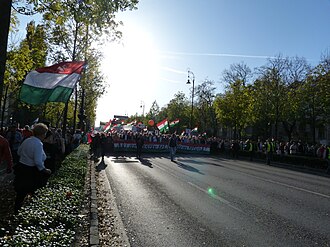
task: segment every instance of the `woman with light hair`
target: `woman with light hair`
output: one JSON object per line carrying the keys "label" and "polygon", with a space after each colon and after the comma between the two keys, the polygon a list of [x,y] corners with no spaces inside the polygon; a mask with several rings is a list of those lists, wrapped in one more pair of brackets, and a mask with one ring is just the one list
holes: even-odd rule
{"label": "woman with light hair", "polygon": [[45,185],[50,174],[51,174],[51,170],[45,168],[44,163],[46,159],[46,155],[43,149],[43,144],[42,142],[46,135],[48,128],[45,124],[39,123],[33,126],[33,136],[30,137],[23,141],[18,150],[19,162],[14,168],[15,179],[14,180],[14,187],[17,194],[15,202],[15,213],[19,210],[22,205],[25,198],[27,194],[32,194],[39,188]]}

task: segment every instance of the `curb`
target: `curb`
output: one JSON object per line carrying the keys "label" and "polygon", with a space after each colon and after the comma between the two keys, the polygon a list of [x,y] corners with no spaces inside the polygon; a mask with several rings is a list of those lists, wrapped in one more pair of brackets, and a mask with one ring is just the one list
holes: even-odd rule
{"label": "curb", "polygon": [[90,183],[91,188],[90,201],[90,217],[89,242],[89,246],[99,246],[100,242],[99,238],[98,219],[97,199],[96,184],[95,172],[95,168],[92,164],[91,167],[91,179]]}

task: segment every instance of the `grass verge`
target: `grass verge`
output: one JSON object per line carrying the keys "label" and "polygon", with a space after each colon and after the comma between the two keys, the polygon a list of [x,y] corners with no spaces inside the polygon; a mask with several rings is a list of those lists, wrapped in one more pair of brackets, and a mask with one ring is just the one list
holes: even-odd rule
{"label": "grass verge", "polygon": [[88,166],[88,151],[89,147],[86,145],[81,145],[64,159],[59,170],[51,176],[46,186],[38,190],[33,197],[29,198],[19,212],[9,223],[7,229],[0,229],[4,233],[0,238],[0,246],[72,246],[75,239],[76,232],[83,217],[80,213],[85,194],[84,195],[85,178]]}

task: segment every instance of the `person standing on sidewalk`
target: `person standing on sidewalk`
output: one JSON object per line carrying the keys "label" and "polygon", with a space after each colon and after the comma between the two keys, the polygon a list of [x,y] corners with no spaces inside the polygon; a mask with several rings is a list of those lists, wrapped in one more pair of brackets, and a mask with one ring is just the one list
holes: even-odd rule
{"label": "person standing on sidewalk", "polygon": [[326,173],[329,174],[330,174],[330,145],[328,145],[326,151],[327,166],[327,168]]}
{"label": "person standing on sidewalk", "polygon": [[12,125],[6,135],[6,139],[8,140],[10,146],[11,152],[13,159],[13,163],[16,164],[17,164],[19,158],[17,152],[18,149],[20,145],[23,140],[23,137],[20,131],[18,130],[16,125]]}
{"label": "person standing on sidewalk", "polygon": [[251,140],[249,138],[246,142],[246,146],[245,148],[247,152],[248,150],[249,154],[249,160],[252,161],[253,161],[254,151],[254,146]]}
{"label": "person standing on sidewalk", "polygon": [[7,173],[11,173],[13,165],[13,158],[11,153],[10,146],[8,140],[1,135],[0,136],[0,164],[4,163],[6,166],[7,167],[6,170]]}
{"label": "person standing on sidewalk", "polygon": [[32,194],[39,188],[43,187],[46,183],[51,173],[51,170],[46,168],[44,163],[46,159],[46,154],[43,149],[43,144],[42,142],[46,136],[48,128],[44,123],[39,123],[34,126],[33,131],[34,135],[26,139],[20,146],[18,150],[18,155],[20,156],[18,164],[15,165],[14,170],[15,177],[14,180],[14,188],[16,192],[15,209],[16,214],[21,207],[23,203],[25,198],[28,194]]}
{"label": "person standing on sidewalk", "polygon": [[265,145],[266,160],[266,164],[269,165],[270,165],[272,159],[273,151],[272,142],[268,139],[267,138]]}
{"label": "person standing on sidewalk", "polygon": [[170,151],[171,161],[174,161],[175,153],[176,153],[177,143],[177,138],[175,133],[173,133],[169,140],[169,144],[168,144]]}

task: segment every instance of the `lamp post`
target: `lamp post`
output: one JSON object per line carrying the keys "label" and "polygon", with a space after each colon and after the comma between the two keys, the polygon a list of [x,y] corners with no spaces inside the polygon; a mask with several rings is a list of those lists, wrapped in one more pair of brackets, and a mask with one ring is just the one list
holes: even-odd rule
{"label": "lamp post", "polygon": [[145,105],[144,101],[141,101],[140,108],[142,108],[142,115],[144,118]]}
{"label": "lamp post", "polygon": [[188,69],[188,79],[186,84],[191,84],[191,81],[189,80],[192,80],[192,97],[191,112],[190,126],[191,130],[193,128],[192,124],[193,120],[193,110],[194,94],[194,90],[195,76],[193,72]]}

